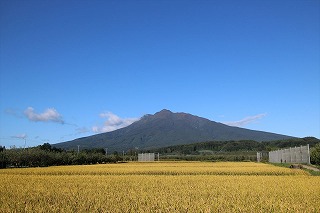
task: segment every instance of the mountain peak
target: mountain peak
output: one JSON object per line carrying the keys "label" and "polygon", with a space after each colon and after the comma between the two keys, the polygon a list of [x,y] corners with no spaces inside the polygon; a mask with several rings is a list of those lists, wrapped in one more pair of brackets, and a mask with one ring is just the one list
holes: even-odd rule
{"label": "mountain peak", "polygon": [[165,109],[162,110],[154,114],[157,115],[164,116],[167,115],[171,114],[173,113],[169,110]]}

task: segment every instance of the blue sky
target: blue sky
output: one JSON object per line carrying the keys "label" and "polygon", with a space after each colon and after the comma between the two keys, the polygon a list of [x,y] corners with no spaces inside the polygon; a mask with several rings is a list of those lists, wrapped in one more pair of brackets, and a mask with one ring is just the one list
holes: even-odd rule
{"label": "blue sky", "polygon": [[320,139],[320,0],[222,1],[191,1],[169,0],[160,1],[128,0],[118,1],[83,0],[71,1],[49,0],[34,1],[0,0],[0,145],[8,147],[12,146],[23,147],[26,138],[27,146],[34,146],[48,142],[52,144],[123,127],[135,121],[145,114],[152,114],[165,108],[175,112],[186,112],[230,125],[300,137],[314,136]]}

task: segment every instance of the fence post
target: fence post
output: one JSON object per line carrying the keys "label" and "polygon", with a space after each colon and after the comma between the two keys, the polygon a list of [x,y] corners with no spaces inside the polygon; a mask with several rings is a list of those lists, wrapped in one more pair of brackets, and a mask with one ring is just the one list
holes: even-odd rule
{"label": "fence post", "polygon": [[300,153],[299,151],[300,155],[300,158],[299,159],[302,164],[303,160],[302,149],[302,144],[300,147]]}
{"label": "fence post", "polygon": [[310,155],[310,151],[309,144],[307,144],[308,160],[308,164],[311,164]]}

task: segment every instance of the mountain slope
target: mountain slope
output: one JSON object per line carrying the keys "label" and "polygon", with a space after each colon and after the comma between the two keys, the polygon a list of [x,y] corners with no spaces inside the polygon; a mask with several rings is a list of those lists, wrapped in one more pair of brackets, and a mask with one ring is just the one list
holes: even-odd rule
{"label": "mountain slope", "polygon": [[286,139],[291,137],[283,135],[228,126],[221,123],[214,122],[204,118],[185,113],[173,113],[168,110],[163,110],[152,115],[145,115],[140,120],[135,122],[129,126],[114,131],[77,139],[72,141],[55,144],[55,147],[67,149],[76,149],[78,144],[82,149],[89,148],[98,148],[96,147],[108,148],[108,151],[119,151],[133,149],[146,149],[183,144],[187,144],[204,141],[216,141],[239,140],[244,140],[267,141]]}

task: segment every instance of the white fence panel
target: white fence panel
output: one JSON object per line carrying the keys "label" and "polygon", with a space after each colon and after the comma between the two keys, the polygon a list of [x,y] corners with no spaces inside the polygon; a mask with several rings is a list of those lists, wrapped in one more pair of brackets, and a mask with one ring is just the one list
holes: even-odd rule
{"label": "white fence panel", "polygon": [[138,161],[154,161],[155,159],[155,153],[140,153],[142,154],[138,154]]}
{"label": "white fence panel", "polygon": [[305,146],[302,146],[293,148],[285,149],[278,150],[269,152],[269,162],[276,163],[306,163],[310,164],[310,156],[309,145]]}

